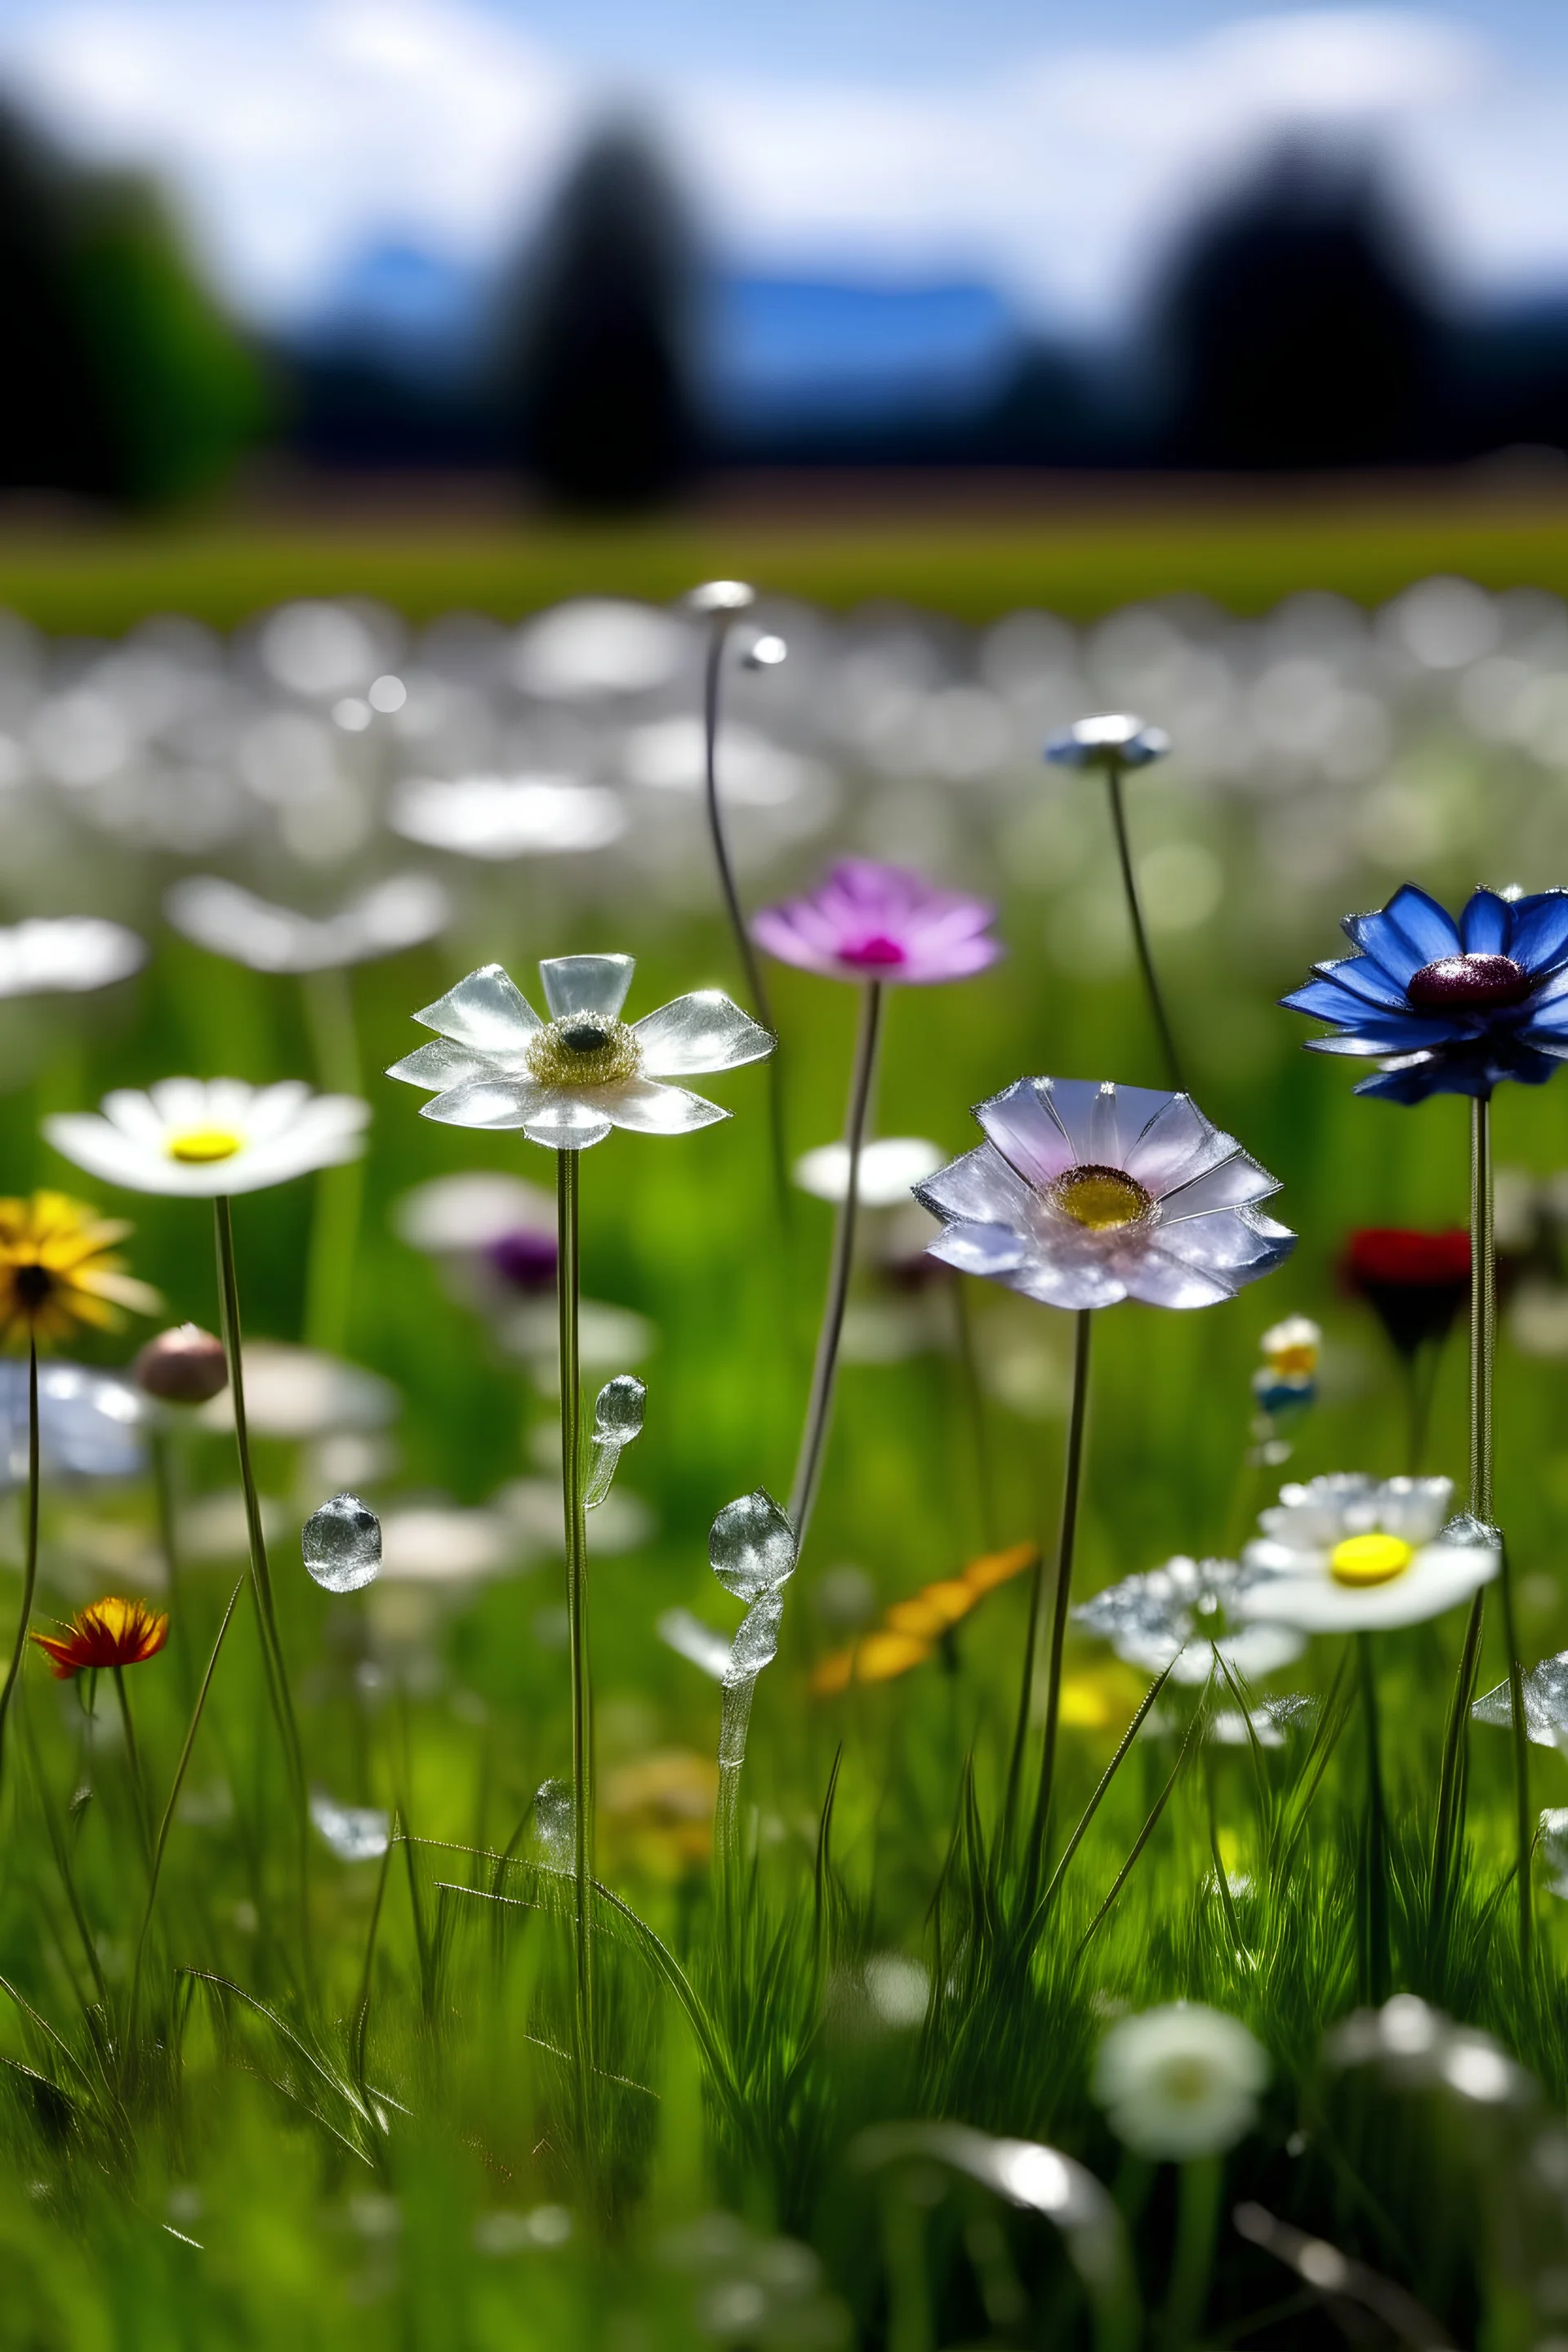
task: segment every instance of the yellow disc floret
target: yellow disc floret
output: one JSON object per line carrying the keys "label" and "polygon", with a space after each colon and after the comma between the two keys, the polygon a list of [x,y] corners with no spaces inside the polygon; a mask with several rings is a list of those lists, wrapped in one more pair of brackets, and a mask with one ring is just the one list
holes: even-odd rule
{"label": "yellow disc floret", "polygon": [[1075,1223],[1093,1233],[1110,1232],[1135,1224],[1147,1216],[1152,1204],[1145,1188],[1121,1170],[1086,1163],[1067,1171],[1053,1188],[1056,1203]]}
{"label": "yellow disc floret", "polygon": [[619,1021],[582,1013],[551,1023],[533,1036],[528,1048],[529,1075],[541,1084],[574,1089],[620,1084],[638,1074],[641,1055],[631,1029]]}
{"label": "yellow disc floret", "polygon": [[170,1158],[183,1164],[205,1165],[222,1161],[237,1155],[244,1147],[244,1139],[231,1130],[216,1128],[197,1128],[170,1137],[166,1149]]}
{"label": "yellow disc floret", "polygon": [[1380,1532],[1354,1536],[1340,1541],[1330,1554],[1329,1566],[1333,1580],[1349,1587],[1367,1587],[1387,1582],[1405,1572],[1415,1557],[1415,1547],[1398,1537]]}

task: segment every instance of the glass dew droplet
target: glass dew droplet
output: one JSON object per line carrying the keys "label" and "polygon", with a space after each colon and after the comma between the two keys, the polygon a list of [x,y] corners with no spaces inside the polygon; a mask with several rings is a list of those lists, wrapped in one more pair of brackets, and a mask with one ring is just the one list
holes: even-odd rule
{"label": "glass dew droplet", "polygon": [[311,1514],[301,1533],[304,1565],[314,1581],[335,1595],[352,1592],[372,1582],[380,1571],[382,1558],[382,1530],[378,1517],[362,1499],[349,1492],[338,1493]]}

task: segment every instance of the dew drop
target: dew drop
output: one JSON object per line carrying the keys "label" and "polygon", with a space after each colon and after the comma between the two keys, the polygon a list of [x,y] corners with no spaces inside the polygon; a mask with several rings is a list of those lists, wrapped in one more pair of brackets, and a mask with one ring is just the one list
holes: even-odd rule
{"label": "dew drop", "polygon": [[327,1591],[340,1594],[357,1591],[374,1580],[380,1571],[382,1557],[382,1529],[376,1515],[358,1496],[343,1491],[329,1499],[310,1517],[302,1531],[303,1561],[311,1578]]}

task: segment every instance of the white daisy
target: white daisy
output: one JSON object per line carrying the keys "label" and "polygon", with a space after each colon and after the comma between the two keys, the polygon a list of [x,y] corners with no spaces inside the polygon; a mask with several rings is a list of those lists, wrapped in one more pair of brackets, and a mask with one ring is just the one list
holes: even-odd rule
{"label": "white daisy", "polygon": [[171,924],[201,947],[261,972],[301,974],[345,967],[386,956],[427,940],[442,929],[451,913],[447,893],[434,877],[409,873],[376,883],[329,917],[316,918],[266,901],[236,883],[212,876],[190,877],[175,884],[165,896],[164,911]]}
{"label": "white daisy", "polygon": [[302,1082],[290,1080],[259,1088],[241,1080],[174,1077],[158,1081],[146,1092],[121,1088],[104,1097],[100,1114],[62,1114],[44,1120],[44,1134],[56,1151],[102,1181],[136,1192],[184,1197],[227,1196],[259,1190],[360,1156],[370,1106],[353,1097],[316,1095]]}
{"label": "white daisy", "polygon": [[1260,1213],[1256,1204],[1280,1187],[1230,1136],[1216,1130],[1187,1096],[1131,1087],[1043,1077],[1018,1081],[974,1110],[987,1140],[913,1189],[917,1199],[942,1219],[946,1230],[930,1246],[930,1254],[962,1271],[986,1276],[1044,1304],[1072,1309],[1106,1307],[1126,1299],[1184,1309],[1216,1304],[1278,1265],[1294,1245],[1295,1234]]}
{"label": "white daisy", "polygon": [[581,1150],[604,1140],[615,1127],[655,1135],[687,1133],[729,1117],[729,1112],[665,1080],[731,1069],[766,1057],[774,1040],[719,991],[700,991],[682,997],[629,1026],[618,1017],[634,971],[634,959],[619,955],[577,955],[544,961],[539,969],[550,1019],[542,1022],[499,963],[482,967],[415,1017],[438,1035],[388,1069],[387,1076],[430,1090],[436,1098],[422,1107],[422,1116],[460,1127],[522,1130],[532,1141],[555,1150]]}
{"label": "white daisy", "polygon": [[1251,2128],[1271,2070],[1268,2054],[1242,2021],[1203,2004],[1180,2001],[1121,2020],[1107,2032],[1097,2056],[1090,2090],[1116,2134],[1134,2153],[1154,2160],[1181,2160],[1224,2153]]}
{"label": "white daisy", "polygon": [[1292,1626],[1308,1633],[1371,1630],[1420,1622],[1467,1599],[1500,1572],[1500,1554],[1496,1531],[1463,1516],[1448,1519],[1453,1482],[1444,1477],[1375,1479],[1363,1475],[1333,1475],[1283,1487],[1279,1506],[1259,1515],[1264,1534],[1243,1551],[1243,1566],[1256,1573],[1235,1597],[1236,1614],[1254,1622]]}
{"label": "white daisy", "polygon": [[147,960],[148,949],[139,936],[120,924],[95,917],[33,918],[0,930],[0,998],[57,992],[84,992],[110,985],[140,970]]}
{"label": "white daisy", "polygon": [[1119,1658],[1156,1675],[1170,1666],[1175,1683],[1194,1685],[1206,1682],[1220,1662],[1244,1679],[1260,1677],[1295,1660],[1305,1647],[1304,1635],[1272,1622],[1231,1627],[1237,1595],[1245,1584],[1246,1572],[1233,1560],[1177,1556],[1153,1570],[1128,1577],[1074,1610],[1074,1620],[1087,1630],[1108,1639]]}

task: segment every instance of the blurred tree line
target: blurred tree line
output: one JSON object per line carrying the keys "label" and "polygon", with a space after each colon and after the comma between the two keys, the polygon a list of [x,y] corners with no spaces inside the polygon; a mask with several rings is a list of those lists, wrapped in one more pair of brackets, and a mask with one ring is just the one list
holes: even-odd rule
{"label": "blurred tree line", "polygon": [[1173,235],[1135,333],[1114,352],[1029,341],[1005,381],[961,415],[911,410],[755,430],[715,415],[701,364],[706,257],[670,172],[634,123],[609,122],[590,138],[493,296],[490,335],[465,370],[419,376],[371,349],[261,351],[228,322],[202,286],[160,195],[144,179],[76,171],[47,151],[16,114],[0,110],[0,284],[11,322],[12,363],[0,382],[0,488],[57,489],[143,505],[187,499],[221,485],[245,450],[267,437],[325,466],[511,466],[562,507],[614,509],[657,504],[713,464],[994,465],[1292,472],[1453,462],[1521,443],[1568,448],[1568,303],[1476,319],[1453,312],[1372,160],[1288,141]]}
{"label": "blurred tree line", "polygon": [[37,139],[15,112],[0,108],[0,293],[8,324],[9,362],[0,375],[0,485],[14,489],[47,489],[137,504],[159,504],[199,494],[222,481],[270,415],[263,368],[202,289],[159,192],[140,176],[74,171]]}

